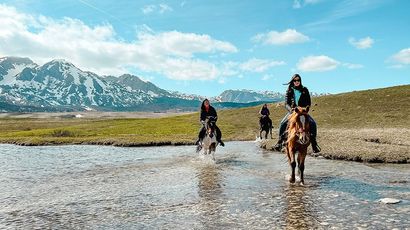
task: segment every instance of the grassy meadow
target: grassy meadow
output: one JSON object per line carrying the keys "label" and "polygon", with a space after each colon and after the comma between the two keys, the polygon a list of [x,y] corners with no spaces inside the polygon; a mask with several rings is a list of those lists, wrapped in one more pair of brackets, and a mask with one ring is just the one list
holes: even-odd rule
{"label": "grassy meadow", "polygon": [[[328,158],[375,162],[410,162],[410,85],[380,89],[360,91],[312,98],[312,108],[310,113],[318,124],[318,141],[322,148],[321,155]],[[195,141],[199,127],[199,113],[194,113],[177,116],[156,118],[123,118],[119,119],[95,118],[0,118],[0,143],[9,143],[23,145],[91,144],[127,146],[172,145],[190,144]],[[218,124],[223,134],[223,140],[254,140],[258,132],[258,113],[260,106],[255,107],[218,111]],[[274,139],[263,143],[263,147],[270,149],[276,140],[277,129],[280,121],[286,113],[283,103],[269,104],[274,127]]]}

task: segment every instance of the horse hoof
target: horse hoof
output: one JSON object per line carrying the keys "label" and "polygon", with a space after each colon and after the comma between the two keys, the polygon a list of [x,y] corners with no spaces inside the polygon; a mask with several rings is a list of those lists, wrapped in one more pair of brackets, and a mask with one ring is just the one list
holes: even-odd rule
{"label": "horse hoof", "polygon": [[293,184],[294,182],[295,184],[295,179],[289,179],[289,182]]}

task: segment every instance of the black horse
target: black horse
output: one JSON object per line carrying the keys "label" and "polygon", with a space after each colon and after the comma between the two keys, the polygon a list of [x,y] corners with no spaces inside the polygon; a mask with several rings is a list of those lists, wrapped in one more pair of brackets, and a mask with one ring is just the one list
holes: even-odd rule
{"label": "black horse", "polygon": [[206,131],[205,135],[201,143],[197,148],[197,152],[201,151],[202,148],[204,150],[202,155],[211,155],[211,156],[214,161],[214,152],[216,151],[216,147],[218,144],[216,135],[216,121],[215,117],[209,116],[205,119],[204,127]]}
{"label": "black horse", "polygon": [[272,123],[268,116],[264,115],[260,118],[260,134],[259,136],[261,140],[262,138],[262,132],[265,132],[265,139],[267,139],[269,132],[272,140],[273,139],[272,134],[272,127],[273,129]]}

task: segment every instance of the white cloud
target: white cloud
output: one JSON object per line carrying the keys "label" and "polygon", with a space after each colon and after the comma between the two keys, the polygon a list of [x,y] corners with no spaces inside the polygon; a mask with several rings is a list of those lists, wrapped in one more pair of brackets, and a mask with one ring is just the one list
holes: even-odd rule
{"label": "white cloud", "polygon": [[191,80],[195,79],[210,80],[220,77],[223,72],[219,68],[220,64],[207,61],[196,57],[197,54],[222,53],[231,53],[239,50],[231,43],[214,39],[208,35],[204,35],[174,31],[155,33],[150,29],[145,29],[139,33],[135,41],[127,42],[118,37],[112,26],[108,24],[93,26],[89,26],[77,19],[67,18],[56,20],[42,16],[35,17],[26,14],[20,13],[14,8],[0,4],[0,49],[0,53],[10,56],[20,56],[29,57],[38,64],[42,64],[53,59],[66,59],[82,69],[100,74],[119,75],[127,72],[128,67],[151,73],[158,73],[170,78],[180,80]]}
{"label": "white cloud", "polygon": [[324,55],[319,55],[321,56],[310,56],[301,58],[297,64],[297,69],[301,71],[310,72],[320,72],[329,71],[334,69],[341,63],[329,57]]}
{"label": "white cloud", "polygon": [[166,4],[161,3],[161,4],[156,5],[150,4],[152,5],[146,5],[141,9],[144,14],[149,14],[157,12],[161,14],[162,14],[168,11],[170,12],[173,11],[173,8]]}
{"label": "white cloud", "polygon": [[347,67],[349,69],[359,69],[364,67],[363,65],[359,64],[345,63],[343,63],[343,66]]}
{"label": "white cloud", "polygon": [[294,0],[293,4],[293,8],[295,9],[299,9],[307,5],[311,5],[319,3],[322,0]]}
{"label": "white cloud", "polygon": [[271,75],[266,74],[262,76],[261,80],[266,81],[272,79],[273,76]]}
{"label": "white cloud", "polygon": [[262,33],[258,34],[252,38],[253,43],[254,42],[260,42],[264,44],[277,45],[284,45],[296,43],[301,43],[306,42],[310,40],[308,36],[302,34],[293,29],[288,29],[285,31],[281,32],[275,31],[271,31],[267,33]]}
{"label": "white cloud", "polygon": [[409,65],[410,63],[410,48],[406,48],[401,50],[397,53],[392,56],[391,58],[394,62],[399,63],[396,65],[395,66],[400,68],[404,66],[402,65]]}
{"label": "white cloud", "polygon": [[159,4],[159,13],[161,14],[168,11],[173,11],[173,9],[169,6],[166,4]]}
{"label": "white cloud", "polygon": [[195,53],[214,53],[219,51],[231,53],[239,51],[235,46],[228,42],[225,42],[213,39],[208,35],[200,35],[192,33],[183,33],[176,31],[170,31],[168,32],[164,32],[159,34],[155,34],[143,32],[138,35],[138,41],[139,45],[149,48],[151,52],[157,53],[160,52],[164,52],[170,55],[180,56],[187,57],[191,57]]}
{"label": "white cloud", "polygon": [[240,69],[245,71],[252,72],[263,72],[273,67],[282,65],[286,64],[286,63],[282,61],[278,61],[265,59],[260,59],[253,58],[239,65]]}
{"label": "white cloud", "polygon": [[354,38],[349,38],[349,43],[354,46],[358,49],[366,49],[371,48],[374,42],[374,40],[373,39],[369,37],[367,37],[357,40]]}
{"label": "white cloud", "polygon": [[156,7],[155,5],[147,5],[145,6],[141,9],[144,14],[149,14],[153,12],[155,12],[153,11],[157,8]]}

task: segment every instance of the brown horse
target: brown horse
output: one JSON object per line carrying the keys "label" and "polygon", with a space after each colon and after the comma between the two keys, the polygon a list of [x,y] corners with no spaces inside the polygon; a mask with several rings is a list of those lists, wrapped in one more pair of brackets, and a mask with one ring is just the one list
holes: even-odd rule
{"label": "brown horse", "polygon": [[305,184],[304,183],[304,166],[305,158],[307,154],[307,149],[310,143],[310,138],[309,114],[308,116],[309,107],[296,107],[293,113],[289,116],[288,126],[287,130],[288,136],[286,144],[286,152],[292,171],[291,177],[289,180],[290,183],[295,183],[295,174],[296,162],[295,157],[297,151],[298,153],[297,163],[300,175],[301,185]]}

